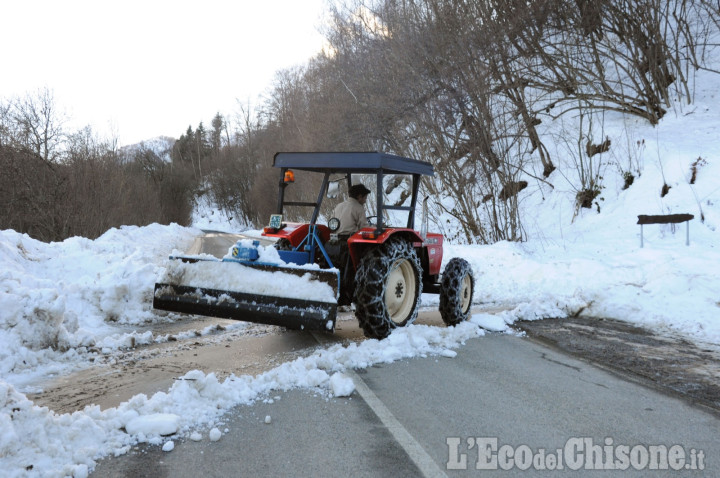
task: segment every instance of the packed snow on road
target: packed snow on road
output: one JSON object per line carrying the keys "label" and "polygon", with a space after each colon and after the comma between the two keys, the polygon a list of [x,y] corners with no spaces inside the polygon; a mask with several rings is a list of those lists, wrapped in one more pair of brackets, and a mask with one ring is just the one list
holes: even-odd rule
{"label": "packed snow on road", "polygon": [[[138,395],[116,407],[103,410],[94,405],[68,415],[34,405],[25,395],[37,391],[42,380],[91,366],[99,357],[109,358],[128,347],[168,340],[151,332],[136,332],[133,328],[176,320],[178,316],[152,310],[153,285],[170,269],[169,254],[182,254],[205,227],[239,232],[230,222],[214,219],[222,214],[197,211],[193,228],[156,225],[112,229],[96,240],[74,237],[59,243],[44,243],[10,230],[0,231],[0,466],[7,476],[86,476],[101,457],[126,454],[137,443],[155,444],[171,454],[178,439],[221,441],[224,431],[222,415],[236,405],[277,399],[280,392],[299,387],[316,389],[327,397],[352,396],[355,388],[345,371],[408,358],[433,356],[450,361],[465,342],[489,331],[512,333],[514,321],[585,315],[618,319],[659,330],[667,330],[697,342],[720,344],[720,259],[718,229],[720,223],[720,113],[711,95],[718,84],[706,83],[706,104],[701,98],[692,105],[678,105],[655,127],[619,115],[608,119],[606,135],[634,140],[613,142],[612,155],[635,155],[643,172],[628,189],[622,189],[622,178],[608,169],[600,210],[574,208],[574,190],[561,178],[552,178],[556,188],[538,188],[522,200],[529,240],[523,243],[502,242],[491,245],[446,245],[444,260],[461,256],[472,264],[476,281],[474,304],[495,305],[505,311],[497,314],[475,314],[471,320],[452,328],[415,325],[394,331],[388,339],[329,346],[255,376],[230,376],[220,381],[212,371],[188,370],[166,391],[149,396]],[[644,227],[644,247],[640,248],[639,214],[692,213],[695,217],[689,224],[690,244],[686,245],[686,225],[653,225]],[[437,307],[437,296],[423,295],[422,307]],[[689,180],[691,165],[701,157],[696,173],[694,184]],[[672,186],[666,196],[659,195],[663,183]]]}
{"label": "packed snow on road", "polygon": [[[283,274],[282,280],[278,280],[279,273],[256,269],[234,262],[222,262],[216,259],[210,260],[204,260],[190,263],[176,260],[170,262],[159,282],[174,284],[187,284],[195,287],[244,292],[274,297],[297,298],[314,301],[335,302],[335,295],[331,286],[325,282],[312,279],[309,273],[303,275]],[[259,257],[258,262],[286,267],[294,266],[281,260],[272,246],[257,246],[258,250],[262,251],[264,256],[268,256],[270,250],[275,251],[275,257]],[[320,269],[317,264],[312,264],[313,268],[308,268],[308,271]],[[295,269],[303,269],[295,265]]]}

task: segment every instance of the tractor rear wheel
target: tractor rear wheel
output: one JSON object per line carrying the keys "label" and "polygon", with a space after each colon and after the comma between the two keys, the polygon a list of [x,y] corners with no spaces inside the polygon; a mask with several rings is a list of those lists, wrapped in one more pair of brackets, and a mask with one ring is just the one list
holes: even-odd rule
{"label": "tractor rear wheel", "polygon": [[471,266],[466,260],[459,258],[454,258],[449,261],[444,270],[440,288],[440,302],[439,309],[443,320],[448,326],[452,326],[468,319],[470,311],[474,289],[474,279]]}
{"label": "tractor rear wheel", "polygon": [[403,240],[391,240],[365,253],[357,268],[354,300],[356,309],[355,314],[366,337],[380,339],[387,337],[394,328],[405,326],[413,322],[417,316],[418,307],[422,288],[422,270],[416,253],[411,244]]}

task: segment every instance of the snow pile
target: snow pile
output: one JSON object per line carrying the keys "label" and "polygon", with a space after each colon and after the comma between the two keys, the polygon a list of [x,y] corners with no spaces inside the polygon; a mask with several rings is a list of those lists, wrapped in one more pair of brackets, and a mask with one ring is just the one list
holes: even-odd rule
{"label": "snow pile", "polygon": [[[331,276],[337,273],[336,268],[329,271],[319,269],[319,265],[315,263],[300,265],[283,261],[273,245],[262,246],[257,240],[243,239],[230,248],[222,259],[206,254],[192,255],[178,255],[184,258],[194,258],[198,261],[173,260],[169,263],[163,276],[159,279],[161,283],[199,288],[245,293],[273,297],[293,298],[331,303],[336,303],[335,292],[328,282],[319,276]],[[278,270],[268,270],[243,264],[239,261],[250,261],[263,265],[278,266],[278,268],[291,269],[299,274],[282,272]],[[238,247],[256,252],[256,258],[238,257],[235,252]],[[158,294],[167,293],[164,289],[160,288]],[[310,271],[303,274],[302,270]],[[233,300],[228,296],[227,301]]]}
{"label": "snow pile", "polygon": [[221,383],[213,373],[206,374],[197,370],[186,373],[166,392],[158,392],[149,398],[141,393],[116,408],[100,411],[99,406],[89,406],[75,413],[59,415],[44,407],[37,407],[10,385],[0,381],[0,455],[5,476],[79,476],[94,468],[95,460],[104,456],[125,454],[137,443],[162,444],[164,452],[174,449],[174,440],[182,438],[203,439],[198,429],[210,429],[208,436],[211,441],[219,440],[222,434],[216,426],[222,415],[231,408],[241,404],[250,404],[273,391],[285,391],[299,387],[317,388],[329,396],[346,397],[355,390],[352,380],[340,372],[349,368],[366,367],[379,363],[388,363],[399,359],[434,354],[443,354],[484,333],[474,324],[468,322],[453,328],[418,326],[398,330],[386,341],[369,340],[345,347],[336,345],[281,365],[256,377],[231,375]]}
{"label": "snow pile", "polygon": [[47,360],[62,360],[62,350],[67,360],[76,360],[77,351],[95,345],[101,338],[118,332],[118,325],[146,323],[159,320],[159,316],[152,311],[152,292],[155,280],[163,272],[169,250],[175,247],[187,247],[201,231],[176,225],[168,226],[153,225],[142,228],[126,227],[110,230],[95,241],[75,236],[60,243],[43,243],[11,230],[0,231],[0,373],[6,374],[32,368]]}
{"label": "snow pile", "polygon": [[168,264],[165,275],[159,281],[169,284],[258,294],[259,295],[306,299],[327,302],[335,302],[335,295],[331,286],[326,282],[314,279],[311,272],[299,276],[287,273],[280,273],[258,269],[235,262],[229,262],[214,260],[210,260],[188,263],[179,260],[175,260]]}

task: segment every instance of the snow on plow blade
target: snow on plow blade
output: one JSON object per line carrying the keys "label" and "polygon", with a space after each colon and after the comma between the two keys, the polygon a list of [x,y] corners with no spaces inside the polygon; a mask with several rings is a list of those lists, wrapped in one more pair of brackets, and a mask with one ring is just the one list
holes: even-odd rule
{"label": "snow on plow blade", "polygon": [[191,257],[173,257],[174,261],[161,282],[155,284],[153,307],[162,310],[226,318],[264,324],[282,326],[293,329],[333,331],[337,312],[338,270],[307,269],[233,260],[225,260]]}

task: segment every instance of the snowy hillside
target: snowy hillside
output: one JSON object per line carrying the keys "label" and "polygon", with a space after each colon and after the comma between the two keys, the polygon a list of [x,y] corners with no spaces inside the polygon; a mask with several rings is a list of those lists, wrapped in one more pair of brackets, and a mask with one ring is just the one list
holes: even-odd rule
{"label": "snowy hillside", "polygon": [[165,136],[158,137],[146,140],[139,143],[121,147],[120,150],[121,155],[127,158],[132,158],[137,154],[143,151],[150,151],[156,155],[160,159],[165,162],[171,162],[171,158],[170,154],[172,150],[176,140],[173,138]]}
{"label": "snowy hillside", "polygon": [[[608,115],[598,138],[611,137],[613,147],[603,156],[603,188],[594,208],[577,210],[570,166],[561,164],[549,179],[554,188],[539,182],[521,193],[528,242],[476,246],[447,245],[444,261],[459,255],[471,262],[476,278],[475,304],[503,306],[507,311],[496,315],[477,313],[470,322],[453,329],[415,325],[395,332],[385,342],[371,340],[345,347],[333,346],[255,377],[230,377],[221,383],[212,373],[191,370],[166,393],[137,397],[105,412],[94,405],[68,416],[35,406],[23,394],[33,390],[38,378],[89,366],[97,357],[108,357],[120,349],[164,339],[132,330],[137,326],[174,320],[174,315],[158,314],[151,308],[153,283],[167,270],[169,253],[185,251],[202,230],[174,225],[114,228],[95,241],[75,237],[59,243],[43,243],[13,231],[0,231],[0,467],[12,476],[85,476],[101,456],[125,454],[134,443],[147,442],[172,450],[172,439],[201,436],[221,423],[220,415],[235,405],[253,401],[293,387],[315,387],[329,395],[347,395],[353,388],[341,371],[418,355],[441,354],[451,357],[466,340],[484,332],[476,326],[503,331],[517,319],[561,318],[580,314],[618,319],[684,335],[694,341],[720,344],[720,255],[718,236],[720,221],[720,111],[717,106],[718,76],[705,75],[694,105],[676,105],[657,127],[616,115]],[[640,228],[636,223],[638,214],[693,213],[687,247],[685,224],[644,226],[645,247],[640,249]],[[230,230],[229,219],[207,209],[196,213],[196,227]],[[637,173],[632,186],[623,190],[622,170]],[[436,307],[436,296],[424,295],[422,307]],[[559,141],[555,157],[565,157]],[[223,432],[216,428],[209,436],[213,439]],[[665,196],[660,195],[664,185],[671,187]]]}

